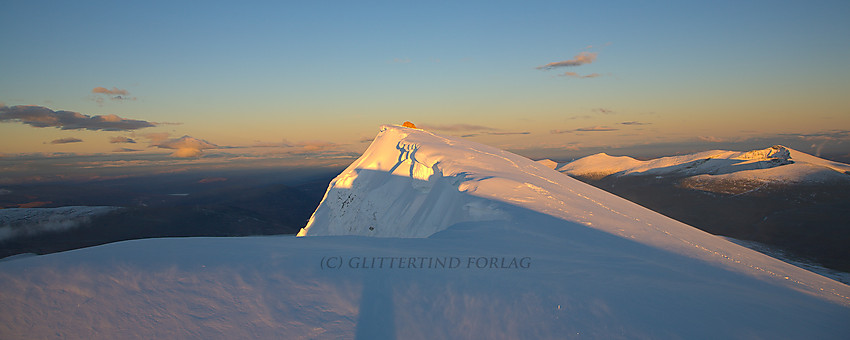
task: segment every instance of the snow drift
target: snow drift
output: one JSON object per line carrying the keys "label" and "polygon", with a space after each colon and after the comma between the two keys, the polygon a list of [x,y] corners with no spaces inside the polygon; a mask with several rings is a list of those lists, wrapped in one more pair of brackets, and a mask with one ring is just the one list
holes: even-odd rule
{"label": "snow drift", "polygon": [[61,253],[0,262],[0,338],[357,338],[361,339],[508,338],[825,338],[844,339],[850,337],[850,287],[717,238],[592,187],[522,157],[487,146],[398,126],[385,126],[364,155],[332,181],[320,206],[298,237],[161,239],[131,241]]}

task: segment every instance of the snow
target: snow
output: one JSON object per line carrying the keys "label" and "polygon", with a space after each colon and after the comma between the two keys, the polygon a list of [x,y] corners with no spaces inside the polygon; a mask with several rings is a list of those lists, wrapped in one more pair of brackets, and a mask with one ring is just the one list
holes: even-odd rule
{"label": "snow", "polygon": [[798,338],[843,339],[850,337],[850,287],[774,259],[690,227],[582,183],[525,158],[484,145],[397,126],[384,126],[365,154],[331,182],[324,199],[299,237],[189,238],[134,240],[67,252],[0,262],[0,338],[355,338],[362,339],[507,338]]}
{"label": "snow", "polygon": [[826,160],[781,145],[777,145],[766,149],[743,152],[715,150],[686,155],[666,157],[645,161],[640,161],[627,156],[615,157],[602,153],[585,157],[561,166],[557,170],[566,174],[579,176],[602,177],[610,175],[624,176],[635,175],[668,175],[673,174],[693,177],[702,180],[752,180],[766,182],[813,182],[820,183],[832,181],[850,181],[850,165]]}

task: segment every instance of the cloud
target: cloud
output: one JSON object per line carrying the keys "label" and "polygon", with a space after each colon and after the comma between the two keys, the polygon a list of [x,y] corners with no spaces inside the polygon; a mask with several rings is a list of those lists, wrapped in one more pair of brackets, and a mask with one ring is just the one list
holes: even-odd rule
{"label": "cloud", "polygon": [[616,131],[620,129],[602,126],[595,126],[593,127],[578,128],[571,130],[550,130],[550,134],[561,134],[565,133],[584,132],[595,132]]}
{"label": "cloud", "polygon": [[497,131],[498,129],[486,126],[479,125],[465,124],[434,125],[427,124],[423,124],[418,126],[426,130],[448,131],[452,132],[463,131]]}
{"label": "cloud", "polygon": [[218,149],[219,146],[200,139],[199,139],[186,135],[177,139],[171,139],[162,141],[153,145],[159,148],[177,150],[171,155],[174,157],[184,158],[199,157],[205,149]]}
{"label": "cloud", "polygon": [[571,77],[578,78],[594,78],[602,76],[598,73],[594,73],[586,75],[579,75],[578,73],[574,72],[566,72],[563,74],[558,75],[561,76]]}
{"label": "cloud", "polygon": [[77,138],[71,137],[67,137],[65,138],[57,139],[50,142],[50,144],[61,144],[76,143],[83,142],[83,140]]}
{"label": "cloud", "polygon": [[592,110],[593,112],[605,114],[614,114],[617,113],[612,110],[603,108],[597,108]]}
{"label": "cloud", "polygon": [[112,150],[112,152],[137,152],[142,151],[137,149],[123,148],[119,148],[117,149]]}
{"label": "cloud", "polygon": [[119,89],[114,87],[110,90],[103,87],[96,87],[92,89],[92,93],[100,94],[117,95],[121,95],[125,96],[129,94],[128,90],[123,89]]}
{"label": "cloud", "polygon": [[836,141],[845,140],[850,138],[850,130],[831,130],[823,132],[804,134],[779,134],[785,136],[791,136],[799,138],[804,140],[811,141],[815,141],[832,140]]}
{"label": "cloud", "polygon": [[338,144],[330,142],[317,140],[307,141],[297,143],[295,146],[306,152],[312,152],[325,151],[336,148]]}
{"label": "cloud", "polygon": [[136,141],[128,137],[120,136],[116,137],[110,137],[109,142],[112,143],[136,143]]}
{"label": "cloud", "polygon": [[[91,93],[95,94],[99,94],[107,96],[113,100],[136,100],[136,97],[129,97],[129,93],[127,90],[114,87],[112,89],[108,89],[103,87],[96,87],[92,89]],[[103,102],[103,98],[99,97],[93,99],[100,104]]]}
{"label": "cloud", "polygon": [[70,111],[55,111],[45,107],[30,105],[19,105],[17,106],[6,106],[0,107],[0,122],[17,121],[35,127],[55,127],[65,130],[79,130],[77,129],[112,131],[125,131],[156,126],[153,123],[141,120],[126,119],[113,114],[100,116],[90,116]]}
{"label": "cloud", "polygon": [[697,138],[702,141],[714,143],[718,143],[726,141],[725,140],[721,138],[712,136],[698,136]]}
{"label": "cloud", "polygon": [[619,130],[619,129],[602,126],[595,126],[593,127],[581,128],[574,130],[577,131],[585,132],[606,131],[615,131]]}
{"label": "cloud", "polygon": [[625,122],[622,122],[618,124],[627,125],[650,125],[651,123],[640,122],[636,121],[629,121]]}
{"label": "cloud", "polygon": [[[92,217],[108,213],[120,209],[116,207],[64,207],[62,208],[46,208],[41,210],[36,214],[32,214],[24,218],[12,216],[0,228],[0,242],[19,237],[37,235],[45,233],[65,231],[85,224],[90,222]],[[18,205],[22,208],[27,207],[37,207],[51,202],[30,202],[30,203]]]}
{"label": "cloud", "polygon": [[530,134],[530,132],[524,131],[522,132],[488,132],[485,134],[494,135],[525,135]]}
{"label": "cloud", "polygon": [[598,53],[592,52],[585,52],[580,53],[574,57],[574,59],[564,61],[554,62],[541,66],[537,67],[537,69],[546,70],[563,67],[570,67],[579,66],[585,64],[589,64],[595,61]]}
{"label": "cloud", "polygon": [[166,132],[160,132],[156,133],[152,133],[142,134],[142,137],[149,139],[154,145],[166,140],[170,137],[170,133]]}

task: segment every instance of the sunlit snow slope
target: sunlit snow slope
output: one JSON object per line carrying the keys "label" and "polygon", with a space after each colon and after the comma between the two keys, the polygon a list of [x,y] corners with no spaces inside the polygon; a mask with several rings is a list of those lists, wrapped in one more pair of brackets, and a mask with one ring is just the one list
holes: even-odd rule
{"label": "sunlit snow slope", "polygon": [[62,253],[0,262],[0,338],[194,338],[521,339],[601,338],[606,339],[708,338],[713,339],[785,338],[850,339],[850,287],[720,239],[584,184],[524,158],[488,146],[408,128],[385,126],[365,154],[334,180],[301,237],[213,238],[136,240]]}
{"label": "sunlit snow slope", "polygon": [[362,156],[332,181],[323,201],[299,236],[320,235],[356,235],[398,237],[426,237],[459,223],[475,221],[502,220],[522,224],[527,211],[537,212],[661,249],[715,264],[731,270],[773,281],[845,304],[850,304],[848,287],[765,256],[666,217],[599,189],[563,175],[543,165],[512,153],[469,141],[447,138],[425,131],[394,126],[383,126],[378,136]]}
{"label": "sunlit snow slope", "polygon": [[664,176],[668,175],[689,176],[701,180],[747,180],[764,181],[807,182],[850,181],[850,165],[823,159],[776,144],[770,148],[743,152],[718,150],[707,151],[693,154],[666,157],[643,161],[626,156],[615,157],[602,153],[585,157],[560,166],[556,170],[571,175],[598,178],[606,176],[655,175]]}

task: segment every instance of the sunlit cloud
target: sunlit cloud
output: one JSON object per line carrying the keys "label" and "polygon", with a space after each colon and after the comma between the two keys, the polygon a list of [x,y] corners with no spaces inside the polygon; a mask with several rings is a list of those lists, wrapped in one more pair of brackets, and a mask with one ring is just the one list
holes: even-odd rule
{"label": "sunlit cloud", "polygon": [[67,137],[65,138],[57,139],[50,142],[50,144],[64,144],[75,143],[84,142],[81,139],[72,137]]}
{"label": "sunlit cloud", "polygon": [[[92,89],[91,93],[95,94],[104,95],[113,100],[136,100],[136,97],[129,97],[129,93],[127,90],[114,87],[112,89],[108,89],[104,87],[96,87]],[[94,100],[99,103],[103,102],[103,97],[96,97]]]}
{"label": "sunlit cloud", "polygon": [[620,129],[602,126],[593,126],[595,127],[579,128],[574,131],[588,132],[605,131],[616,131]]}
{"label": "sunlit cloud", "polygon": [[622,122],[618,124],[625,125],[650,125],[651,123],[642,122],[636,121],[629,121],[625,122]]}
{"label": "sunlit cloud", "polygon": [[565,72],[565,73],[558,75],[561,76],[577,78],[593,78],[600,77],[601,75],[597,73],[593,73],[586,75],[581,75],[575,72]]}
{"label": "sunlit cloud", "polygon": [[129,93],[128,91],[124,89],[120,89],[113,87],[111,90],[103,87],[96,87],[92,89],[92,93],[100,94],[117,95],[128,95]]}
{"label": "sunlit cloud", "polygon": [[563,67],[573,67],[594,62],[598,54],[594,52],[586,52],[586,51],[578,54],[572,59],[564,61],[553,62],[542,66],[537,67],[537,69],[546,70]]}
{"label": "sunlit cloud", "polygon": [[156,126],[153,123],[141,120],[126,119],[113,114],[107,115],[90,116],[75,112],[62,110],[56,111],[40,106],[18,105],[16,106],[6,106],[0,107],[0,122],[20,122],[35,127],[43,128],[46,127],[55,127],[64,130],[75,130],[79,129],[111,131],[125,131]]}
{"label": "sunlit cloud", "polygon": [[123,143],[135,143],[137,142],[133,139],[128,137],[120,136],[116,136],[118,137],[111,137],[109,138],[109,142],[114,144]]}
{"label": "sunlit cloud", "polygon": [[162,141],[153,145],[159,148],[176,150],[171,155],[174,157],[184,158],[199,157],[205,149],[218,149],[220,146],[187,135],[180,138]]}
{"label": "sunlit cloud", "polygon": [[578,128],[571,130],[550,130],[550,134],[559,134],[579,132],[599,132],[616,131],[620,129],[603,126],[595,126],[593,127]]}
{"label": "sunlit cloud", "polygon": [[604,108],[596,108],[592,110],[592,111],[596,113],[607,114],[615,114],[616,112],[612,110]]}

